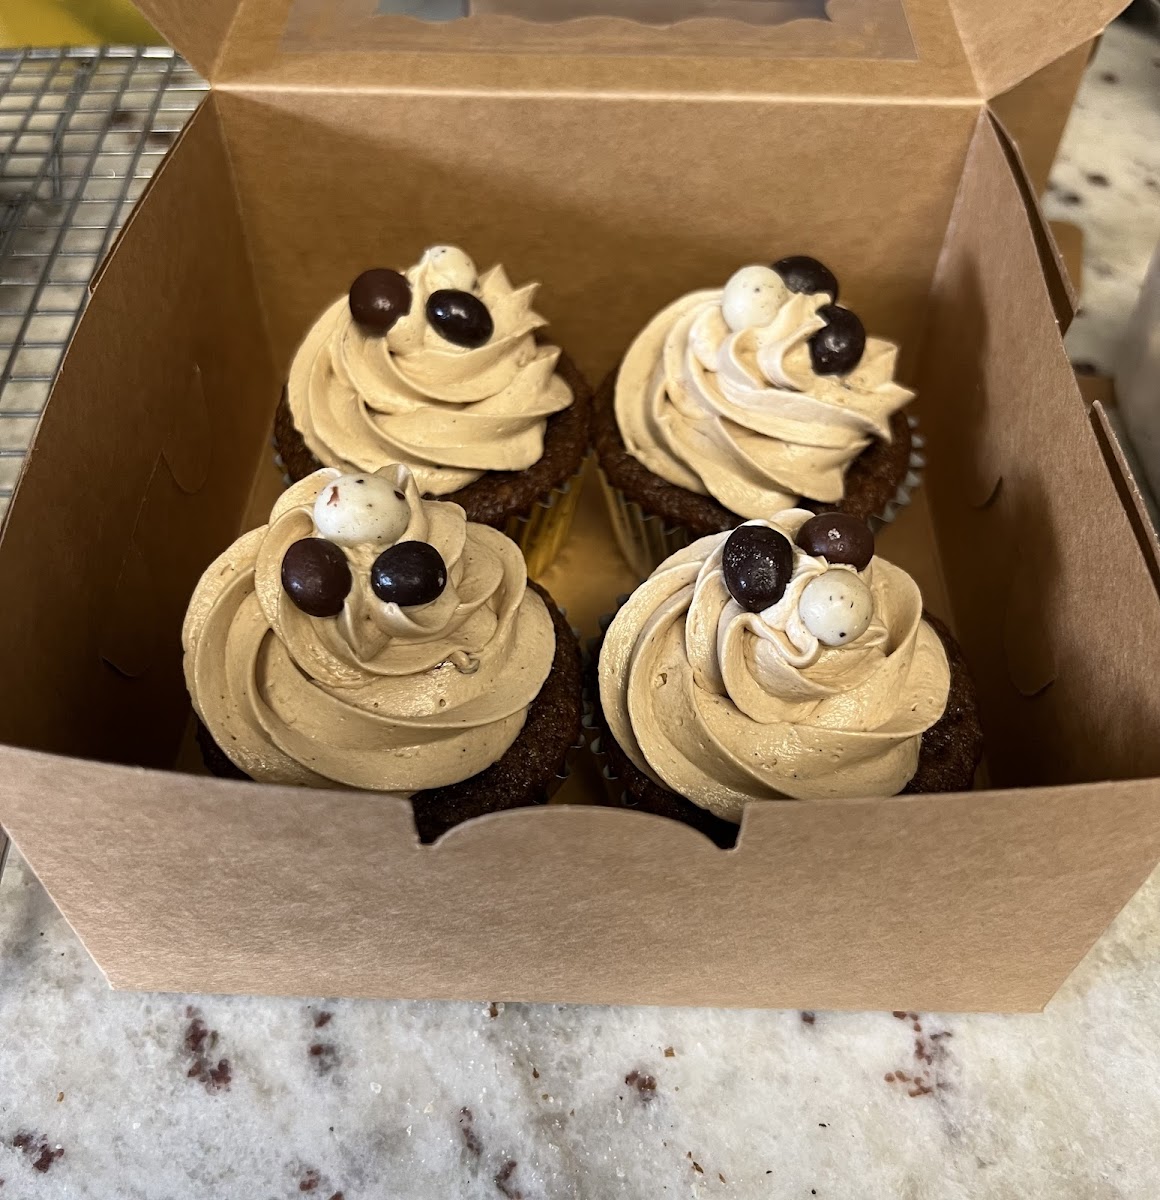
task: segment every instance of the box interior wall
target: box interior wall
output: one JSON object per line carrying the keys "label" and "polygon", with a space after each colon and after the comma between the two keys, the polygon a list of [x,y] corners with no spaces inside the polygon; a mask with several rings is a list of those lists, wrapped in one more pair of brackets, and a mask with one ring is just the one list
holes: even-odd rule
{"label": "box interior wall", "polygon": [[[671,296],[729,273],[737,263],[808,250],[831,264],[868,328],[904,344],[903,377],[919,385],[918,413],[931,442],[927,487],[883,541],[924,582],[929,604],[959,628],[983,686],[994,781],[998,786],[1144,775],[1160,767],[1159,751],[1115,705],[1071,704],[1090,676],[1115,663],[1120,697],[1140,658],[1113,627],[1070,609],[1097,606],[1106,587],[1131,588],[1136,545],[1126,525],[1108,530],[1097,557],[1067,508],[1090,491],[1099,505],[1111,483],[1054,337],[1044,296],[1031,308],[1005,284],[1018,267],[1037,273],[1039,263],[1009,177],[979,165],[996,136],[967,106],[738,101],[712,109],[690,102],[289,93],[214,96],[148,198],[95,297],[87,332],[100,339],[146,338],[164,351],[133,363],[143,378],[90,378],[73,390],[67,375],[46,421],[69,422],[68,404],[154,403],[137,427],[156,447],[110,439],[105,470],[91,441],[74,447],[106,499],[116,489],[120,520],[77,500],[72,542],[51,592],[110,593],[97,651],[60,639],[61,603],[8,609],[10,621],[39,614],[46,638],[23,637],[29,679],[55,661],[62,686],[4,707],[7,740],[74,754],[155,765],[172,762],[186,715],[176,636],[185,602],[200,569],[242,529],[262,520],[273,474],[268,445],[269,419],[295,346],[315,314],[368,263],[406,264],[450,231],[482,262],[503,261],[514,278],[542,280],[542,306],[556,334],[594,380],[611,368],[636,329]],[[161,294],[194,298],[198,308],[176,319],[140,294],[164,225],[176,220],[188,233],[162,263]],[[1029,423],[1020,349],[1038,339],[1055,366],[1055,378],[1033,380],[1050,398]],[[557,569],[550,580],[563,599],[601,586],[590,574]],[[1067,625],[1049,636],[1034,615],[1047,603]],[[48,455],[37,454],[27,492],[55,471]],[[982,378],[982,363],[995,359],[1009,378]],[[819,132],[806,148],[797,134],[804,122]],[[191,202],[192,180],[214,185]],[[1059,739],[1074,752],[1039,751]],[[1153,711],[1142,695],[1140,720]]]}

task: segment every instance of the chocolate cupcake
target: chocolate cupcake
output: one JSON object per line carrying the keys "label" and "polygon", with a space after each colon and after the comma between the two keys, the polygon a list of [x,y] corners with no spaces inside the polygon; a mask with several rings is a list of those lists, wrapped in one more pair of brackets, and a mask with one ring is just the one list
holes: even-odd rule
{"label": "chocolate cupcake", "polygon": [[424,497],[460,503],[470,520],[503,530],[520,545],[534,575],[544,570],[562,543],[575,510],[577,475],[587,451],[591,402],[588,386],[563,352],[540,337],[545,322],[531,307],[537,284],[514,288],[500,265],[480,275],[470,257],[454,246],[432,246],[406,274],[387,269],[366,270],[319,318],[297,351],[275,420],[275,447],[289,479],[298,480],[326,465],[351,474],[395,463],[409,466]]}
{"label": "chocolate cupcake", "polygon": [[210,769],[266,782],[375,790],[412,799],[421,836],[430,841],[458,821],[490,811],[546,801],[580,732],[580,655],[576,639],[545,591],[528,582],[525,564],[516,545],[495,529],[467,521],[460,506],[423,499],[411,470],[398,464],[373,473],[344,475],[336,468],[325,468],[292,485],[277,501],[268,524],[241,537],[210,566],[194,591],[182,631],[186,679]]}
{"label": "chocolate cupcake", "polygon": [[838,304],[838,283],[827,267],[800,255],[774,264],[744,266],[721,288],[684,295],[655,316],[633,342],[616,373],[601,388],[595,402],[594,437],[617,538],[629,562],[644,576],[669,554],[694,539],[793,506],[819,511],[842,511],[863,519],[890,520],[917,481],[921,445],[903,408],[914,394],[893,381],[897,346],[866,334],[858,315]]}
{"label": "chocolate cupcake", "polygon": [[983,747],[975,694],[961,654],[947,628],[925,615],[917,586],[907,573],[874,555],[873,537],[864,522],[845,514],[792,509],[703,538],[673,555],[630,596],[611,621],[599,652],[595,699],[607,776],[618,800],[692,824],[721,844],[730,844],[745,805],[749,802],[890,796],[906,791],[970,790]]}

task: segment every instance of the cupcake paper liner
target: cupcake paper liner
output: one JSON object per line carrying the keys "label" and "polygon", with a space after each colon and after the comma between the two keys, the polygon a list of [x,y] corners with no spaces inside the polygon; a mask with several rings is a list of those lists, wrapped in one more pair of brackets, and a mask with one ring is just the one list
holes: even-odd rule
{"label": "cupcake paper liner", "polygon": [[584,657],[584,686],[582,700],[583,709],[582,722],[588,752],[597,765],[608,804],[613,807],[634,808],[636,804],[619,779],[604,748],[604,739],[609,736],[602,721],[597,715],[599,708],[599,699],[595,689],[599,685],[596,667],[603,638],[615,614],[627,599],[627,594],[617,598],[615,612],[603,615],[599,620],[600,635],[584,640],[582,646]]}
{"label": "cupcake paper liner", "polygon": [[279,473],[284,489],[292,486],[293,480],[286,468],[281,454],[278,448],[276,438],[272,435],[270,440],[270,444],[273,451],[273,461],[276,468]]}
{"label": "cupcake paper liner", "polygon": [[[571,626],[572,632],[580,647],[582,688],[581,701],[581,729],[576,739],[567,750],[563,765],[560,770],[548,783],[544,802],[549,802],[571,776],[573,767],[578,757],[587,753],[589,747],[588,726],[588,699],[586,690],[587,642],[577,627]],[[562,613],[567,616],[566,610],[561,609]]]}
{"label": "cupcake paper liner", "polygon": [[[660,515],[647,512],[608,480],[601,469],[599,476],[615,538],[624,559],[643,581],[669,556],[696,540],[685,527],[669,525]],[[913,492],[920,482],[922,471],[925,466],[925,438],[918,431],[918,419],[909,413],[907,418],[911,433],[911,451],[906,472],[893,497],[880,513],[870,518],[871,529],[876,532],[897,517],[898,513],[910,503]]]}
{"label": "cupcake paper liner", "polygon": [[562,483],[535,501],[527,512],[509,517],[502,531],[519,546],[524,556],[529,575],[534,578],[542,574],[557,556],[569,535],[581,493],[579,481],[586,461],[585,456],[576,472]]}
{"label": "cupcake paper liner", "polygon": [[[579,479],[586,461],[587,455],[575,473],[558,486],[535,500],[526,512],[508,517],[502,531],[519,546],[524,556],[530,577],[537,577],[545,571],[558,554],[569,534],[578,504],[580,493]],[[276,442],[272,439],[271,444],[274,449],[273,461],[281,476],[284,487],[289,487],[293,482],[277,449]]]}

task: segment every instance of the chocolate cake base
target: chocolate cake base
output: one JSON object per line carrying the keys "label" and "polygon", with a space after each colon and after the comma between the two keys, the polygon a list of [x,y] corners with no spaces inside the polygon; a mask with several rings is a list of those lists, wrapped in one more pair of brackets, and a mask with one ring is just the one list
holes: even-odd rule
{"label": "chocolate cake base", "polygon": [[[416,793],[412,798],[415,822],[421,841],[431,843],[455,825],[485,813],[546,803],[557,780],[566,773],[567,757],[580,736],[582,705],[582,673],[580,647],[566,619],[545,590],[531,581],[528,585],[540,594],[551,615],[556,636],[555,654],[549,676],[529,708],[525,723],[517,739],[494,765],[462,782]],[[206,766],[213,774],[228,778],[248,779],[220,748],[200,721],[196,735]]]}
{"label": "chocolate cake base", "polygon": [[[924,611],[924,617],[942,640],[951,672],[947,706],[941,719],[922,735],[917,771],[901,794],[920,794],[971,790],[975,772],[981,760],[983,742],[975,688],[958,644],[944,623]],[[721,847],[733,847],[739,828],[653,781],[629,758],[610,733],[600,705],[597,669],[599,656],[598,646],[591,655],[585,691],[594,707],[602,754],[607,757],[610,774],[624,790],[624,805],[673,819],[695,827]]]}
{"label": "chocolate cake base", "polygon": [[[570,385],[574,402],[567,408],[549,417],[546,423],[543,455],[527,470],[510,472],[490,471],[462,489],[444,496],[426,496],[461,504],[470,520],[502,529],[510,518],[527,514],[536,503],[564,484],[578,472],[588,448],[592,402],[590,387],[567,355],[562,353],[557,364],[557,373]],[[276,448],[286,472],[294,482],[324,466],[309,449],[293,422],[285,388],[275,414],[274,439]]]}
{"label": "chocolate cake base", "polygon": [[[607,377],[595,396],[592,421],[592,437],[606,480],[647,512],[663,518],[669,525],[686,528],[694,538],[734,528],[745,519],[722,505],[712,497],[692,492],[667,481],[650,471],[627,450],[616,420],[614,406],[617,371]],[[845,476],[845,496],[839,503],[823,503],[804,496],[798,506],[816,511],[842,511],[866,519],[884,514],[908,473],[912,448],[911,431],[907,416],[901,410],[892,416],[890,424],[892,441],[875,440],[850,465]]]}

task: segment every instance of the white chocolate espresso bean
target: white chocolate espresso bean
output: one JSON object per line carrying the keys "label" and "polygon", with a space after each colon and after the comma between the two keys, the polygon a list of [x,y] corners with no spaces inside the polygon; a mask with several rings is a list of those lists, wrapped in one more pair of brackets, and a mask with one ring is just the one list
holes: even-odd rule
{"label": "white chocolate espresso bean", "polygon": [[807,629],[823,644],[832,647],[848,644],[865,632],[873,618],[873,598],[867,585],[852,570],[828,570],[816,577],[804,588],[799,603],[799,612]]}
{"label": "white chocolate espresso bean", "polygon": [[473,292],[478,283],[478,273],[474,261],[462,250],[454,246],[443,245],[431,247],[423,254],[423,262],[429,265],[441,288]]}
{"label": "white chocolate espresso bean", "polygon": [[340,476],[325,486],[315,502],[313,516],[318,535],[340,546],[370,545],[385,546],[392,544],[402,535],[410,520],[410,509],[403,492],[388,480],[375,473]]}
{"label": "white chocolate espresso bean", "polygon": [[722,300],[722,311],[728,327],[736,333],[747,328],[768,325],[790,294],[780,276],[769,267],[760,265],[742,267],[730,278],[725,287]]}

